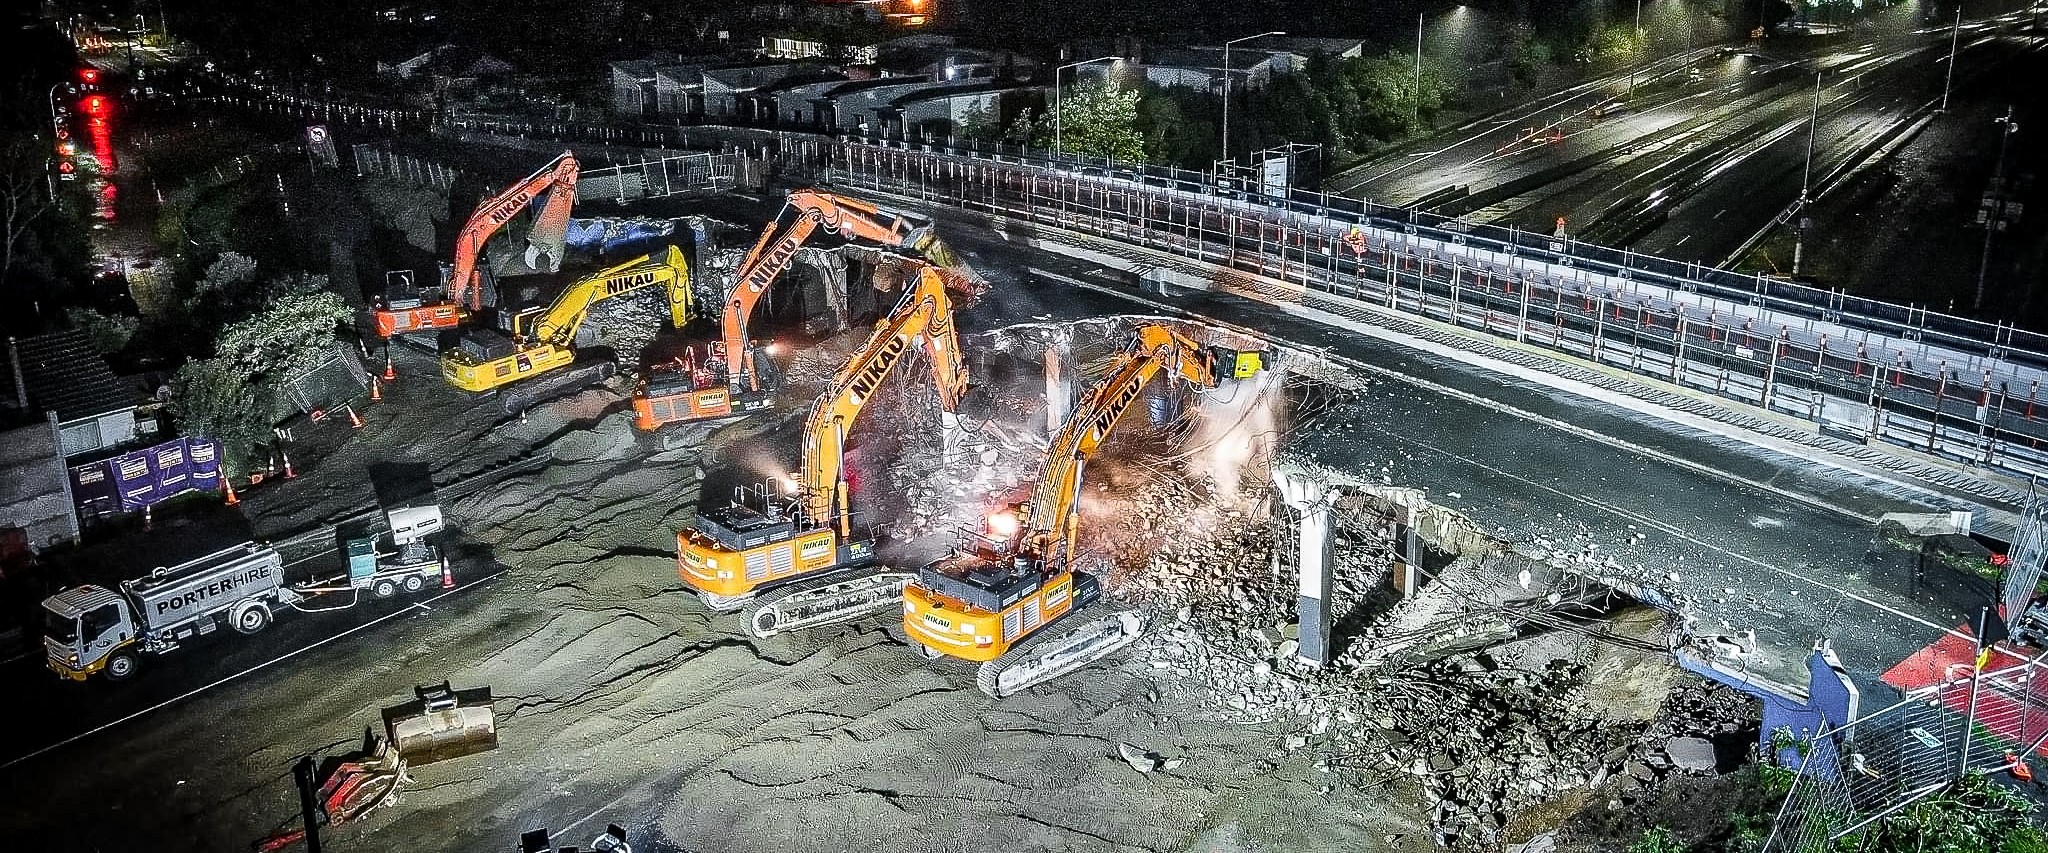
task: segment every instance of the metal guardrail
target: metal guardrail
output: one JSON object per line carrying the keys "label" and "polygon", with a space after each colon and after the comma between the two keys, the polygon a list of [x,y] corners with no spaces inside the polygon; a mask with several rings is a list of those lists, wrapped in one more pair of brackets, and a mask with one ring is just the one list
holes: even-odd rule
{"label": "metal guardrail", "polygon": [[1345,199],[1270,198],[1182,182],[1151,181],[1143,173],[854,141],[822,145],[824,175],[835,183],[904,195],[1099,237],[1231,269],[1290,285],[1276,296],[1328,311],[1357,313],[1361,303],[1474,330],[1789,415],[1850,440],[1885,443],[2025,477],[2048,474],[2048,402],[2039,398],[2048,338],[1971,321],[1504,229],[1463,229],[1456,222]]}

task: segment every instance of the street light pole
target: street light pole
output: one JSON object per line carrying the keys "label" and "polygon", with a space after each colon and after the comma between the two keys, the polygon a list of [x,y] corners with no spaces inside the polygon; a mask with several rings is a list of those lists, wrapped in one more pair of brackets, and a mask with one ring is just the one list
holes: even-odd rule
{"label": "street light pole", "polygon": [[1054,154],[1060,153],[1062,148],[1061,99],[1060,75],[1066,69],[1103,61],[1114,60],[1120,58],[1116,56],[1105,56],[1069,64],[1056,67],[1054,78],[1055,118],[1055,139]]}
{"label": "street light pole", "polygon": [[1959,4],[1955,17],[1955,21],[1952,27],[1951,51],[1948,57],[1946,74],[1941,102],[1936,114],[1946,113],[1952,84],[1954,70],[1956,63],[1960,24],[1962,11]]}
{"label": "street light pole", "polygon": [[[1635,6],[1634,29],[1632,33],[1632,41],[1639,49],[1646,42],[1641,22],[1641,13],[1642,7],[1641,0],[1636,0]],[[1636,72],[1641,62],[1642,56],[1640,51],[1634,58],[1630,65],[1628,88],[1629,95],[1632,97],[1635,91]]]}
{"label": "street light pole", "polygon": [[1413,78],[1411,127],[1419,129],[1420,125],[1419,117],[1421,65],[1423,42],[1424,13],[1418,10],[1416,46]]}
{"label": "street light pole", "polygon": [[1994,232],[2003,220],[2006,203],[2006,194],[2003,187],[2003,165],[2010,137],[2018,130],[2013,120],[2014,112],[2012,105],[2008,105],[2007,113],[1994,121],[2004,126],[2001,136],[2001,145],[1992,180],[1992,191],[1997,194],[1997,199],[1985,221],[1985,237],[1978,278],[1973,301],[1973,310],[1981,309],[1985,291],[1989,260]]}
{"label": "street light pole", "polygon": [[1803,255],[1804,209],[1810,201],[1810,180],[1812,159],[1817,133],[1818,110],[1821,98],[1822,72],[1817,69],[1809,126],[1809,137],[1807,141],[1801,191],[1795,209],[1795,247],[1792,262],[1792,273],[1795,277],[1799,272]]}
{"label": "street light pole", "polygon": [[1227,41],[1223,45],[1223,57],[1222,128],[1221,151],[1222,159],[1230,159],[1229,135],[1231,78],[1230,48],[1233,44],[1254,39],[1270,36],[1285,35],[1283,31],[1270,31]]}

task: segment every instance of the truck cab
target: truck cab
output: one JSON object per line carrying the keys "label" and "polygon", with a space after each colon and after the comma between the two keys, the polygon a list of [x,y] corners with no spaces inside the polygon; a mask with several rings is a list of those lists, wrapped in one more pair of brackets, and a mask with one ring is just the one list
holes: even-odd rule
{"label": "truck cab", "polygon": [[135,673],[137,661],[133,648],[138,636],[130,606],[123,596],[101,587],[88,585],[66,590],[43,601],[47,663],[50,669],[67,679],[82,681],[94,673],[104,670],[109,678],[124,679]]}

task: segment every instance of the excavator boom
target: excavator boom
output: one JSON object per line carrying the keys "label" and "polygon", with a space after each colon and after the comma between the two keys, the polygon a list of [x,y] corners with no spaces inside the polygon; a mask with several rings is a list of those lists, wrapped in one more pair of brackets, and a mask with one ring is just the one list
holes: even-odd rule
{"label": "excavator boom", "polygon": [[642,384],[634,393],[635,425],[642,430],[656,430],[668,424],[720,417],[770,408],[776,384],[775,368],[749,338],[748,329],[754,308],[778,276],[788,268],[799,250],[821,231],[909,253],[936,267],[939,274],[951,281],[964,280],[971,286],[979,283],[935,236],[929,222],[911,215],[887,211],[859,200],[816,190],[793,191],[775,219],[770,222],[740,265],[721,311],[721,354],[708,351],[701,363],[692,357]]}
{"label": "excavator boom", "polygon": [[546,255],[550,273],[559,270],[569,214],[573,205],[579,165],[571,152],[565,151],[551,163],[478,206],[457,236],[446,302],[421,304],[416,298],[405,304],[388,300],[373,312],[378,335],[386,338],[408,332],[453,328],[462,322],[464,305],[471,310],[483,308],[482,276],[479,261],[485,243],[511,219],[530,207],[536,197],[544,197],[529,234],[526,254],[529,265],[538,267],[539,256]]}
{"label": "excavator boom", "polygon": [[[616,369],[609,361],[583,360],[575,370],[561,370],[579,362],[573,347],[577,332],[596,303],[658,285],[667,288],[670,302],[690,300],[688,268],[681,251],[671,246],[659,257],[646,255],[606,269],[578,281],[562,292],[538,319],[529,325],[526,316],[515,317],[513,338],[488,328],[466,332],[459,347],[442,354],[442,367],[445,378],[455,387],[474,392],[492,391],[518,382],[521,392],[506,396],[507,412],[519,410],[557,392],[609,377]],[[529,382],[545,376],[545,381]]]}
{"label": "excavator boom", "polygon": [[948,415],[955,413],[968,383],[943,277],[932,267],[924,264],[888,318],[884,319],[856,355],[838,372],[832,385],[814,404],[805,429],[802,494],[806,511],[812,519],[838,518],[841,535],[848,535],[843,457],[845,437],[866,404],[915,343],[920,342],[932,365],[942,411]]}
{"label": "excavator boom", "polygon": [[449,287],[449,300],[475,310],[482,307],[483,299],[479,261],[485,243],[515,216],[528,208],[536,198],[546,196],[529,232],[528,262],[537,254],[549,255],[549,272],[558,271],[561,259],[560,238],[566,234],[567,222],[574,200],[579,168],[573,152],[565,151],[551,163],[478,206],[458,234]]}
{"label": "excavator boom", "polygon": [[1135,612],[1117,613],[1082,624],[1058,636],[1038,636],[1044,627],[1100,598],[1100,582],[1073,567],[1084,466],[1140,396],[1153,377],[1166,370],[1197,388],[1214,388],[1223,380],[1250,377],[1264,368],[1264,353],[1200,346],[1165,326],[1148,325],[1069,417],[1046,452],[1042,473],[1022,520],[1008,509],[990,517],[990,539],[918,571],[918,580],[904,589],[904,630],[913,643],[931,657],[944,655],[982,662],[976,683],[991,696],[1005,696],[1079,668],[1131,643],[1143,627]]}
{"label": "excavator boom", "polygon": [[753,600],[756,592],[772,585],[777,591],[762,598],[748,622],[754,636],[841,622],[895,607],[914,576],[904,571],[848,575],[842,570],[864,565],[874,557],[869,541],[853,535],[844,469],[846,437],[881,385],[917,345],[922,347],[932,365],[944,423],[950,428],[968,382],[943,274],[925,264],[893,309],[815,403],[806,421],[797,505],[785,510],[764,493],[760,510],[739,504],[701,514],[693,527],[678,534],[678,569],[681,579],[716,609],[729,609]]}
{"label": "excavator boom", "polygon": [[739,268],[722,317],[722,336],[728,358],[736,361],[729,370],[729,384],[736,389],[759,390],[752,350],[748,345],[747,328],[756,305],[769,286],[788,267],[797,252],[820,228],[846,239],[859,239],[893,249],[906,249],[944,267],[952,265],[954,259],[937,244],[929,223],[903,214],[890,212],[856,199],[813,190],[792,191],[775,221],[766,229]]}

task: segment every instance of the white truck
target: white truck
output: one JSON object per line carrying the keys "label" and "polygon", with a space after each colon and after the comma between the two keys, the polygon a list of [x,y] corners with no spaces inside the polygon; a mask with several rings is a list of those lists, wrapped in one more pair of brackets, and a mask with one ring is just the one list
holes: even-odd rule
{"label": "white truck", "polygon": [[255,634],[269,625],[275,607],[288,605],[303,597],[283,582],[283,562],[275,548],[248,541],[175,566],[157,568],[145,577],[122,581],[119,593],[94,584],[70,588],[44,600],[48,666],[62,677],[81,681],[102,670],[110,679],[126,679],[137,672],[140,653],[159,653],[176,648],[181,640],[215,631],[224,624],[243,634]]}
{"label": "white truck", "polygon": [[47,666],[65,678],[82,681],[99,671],[115,681],[136,674],[140,654],[157,654],[178,648],[180,641],[217,631],[223,624],[244,635],[265,629],[280,606],[313,611],[354,607],[365,590],[378,599],[420,591],[435,582],[451,579],[447,558],[427,538],[445,528],[441,510],[423,476],[394,484],[372,471],[381,511],[367,522],[345,522],[335,528],[335,542],[347,568],[344,573],[287,585],[282,557],[272,546],[248,541],[175,566],[154,568],[147,576],[120,582],[118,592],[90,584],[67,589],[43,601]]}

